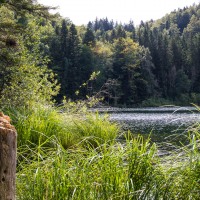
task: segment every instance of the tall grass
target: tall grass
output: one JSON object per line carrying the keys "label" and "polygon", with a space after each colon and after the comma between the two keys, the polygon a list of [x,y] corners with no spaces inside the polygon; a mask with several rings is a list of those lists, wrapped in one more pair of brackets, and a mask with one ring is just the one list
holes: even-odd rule
{"label": "tall grass", "polygon": [[18,132],[18,146],[17,185],[17,199],[22,200],[63,200],[67,199],[88,200],[136,200],[140,199],[150,200],[171,199],[175,200],[184,199],[199,199],[200,187],[200,134],[197,127],[189,132],[188,141],[187,146],[173,148],[169,155],[160,156],[156,144],[152,144],[149,139],[145,139],[141,136],[134,137],[128,132],[124,141],[120,143],[116,138],[119,133],[119,129],[117,125],[108,121],[107,117],[102,117],[97,114],[89,114],[86,112],[81,114],[67,114],[60,112],[60,109],[51,107],[38,107],[33,109],[23,109],[19,110],[9,109],[6,111],[12,118],[15,126]]}
{"label": "tall grass", "polygon": [[171,158],[169,157],[168,165],[172,165],[168,168],[168,174],[170,174],[169,178],[174,178],[172,179],[176,181],[175,182],[173,186],[175,193],[174,191],[174,196],[178,199],[199,199],[200,189],[200,150],[200,135],[198,131],[194,130],[193,129],[192,133],[189,133],[188,140],[189,140],[189,144],[178,149],[172,154],[174,156]]}
{"label": "tall grass", "polygon": [[18,146],[30,144],[34,144],[38,145],[40,141],[40,143],[45,142],[45,145],[54,145],[52,144],[46,142],[49,137],[55,136],[63,147],[68,148],[84,140],[86,141],[90,141],[92,145],[97,146],[102,143],[114,140],[118,134],[119,130],[118,126],[114,123],[109,122],[106,116],[99,116],[98,112],[95,115],[87,112],[79,114],[68,114],[61,112],[61,108],[57,108],[50,106],[38,106],[30,109],[26,108],[14,109],[7,109],[5,113],[12,117],[12,122],[17,130],[18,134]]}
{"label": "tall grass", "polygon": [[[32,153],[31,161],[27,160],[21,165],[17,176],[18,196],[19,199],[80,199],[137,199],[141,196],[142,197],[154,192],[150,190],[147,191],[145,187],[147,184],[153,186],[151,183],[156,181],[157,174],[155,165],[157,158],[155,155],[155,146],[148,148],[148,143],[144,144],[141,137],[139,139],[130,141],[125,145],[118,143],[114,145],[109,145],[105,143],[95,149],[93,148],[67,150],[63,149],[57,142],[54,149],[47,149],[42,146],[38,146]],[[143,190],[141,194],[140,190]]]}
{"label": "tall grass", "polygon": [[[32,153],[32,158],[25,160],[19,166],[19,170],[17,174],[17,196],[19,200],[28,199],[43,199],[54,200],[73,199],[88,200],[100,199],[104,200],[113,199],[150,199],[199,199],[200,185],[200,172],[199,135],[194,137],[189,146],[176,150],[169,156],[164,159],[160,158],[155,144],[150,145],[149,141],[144,141],[140,135],[137,139],[126,140],[123,145],[120,143],[109,145],[105,143],[95,148],[64,149],[56,140],[52,138],[55,143],[54,148],[47,149],[42,145],[37,146],[34,150],[27,150]],[[25,150],[20,149],[24,153]]]}

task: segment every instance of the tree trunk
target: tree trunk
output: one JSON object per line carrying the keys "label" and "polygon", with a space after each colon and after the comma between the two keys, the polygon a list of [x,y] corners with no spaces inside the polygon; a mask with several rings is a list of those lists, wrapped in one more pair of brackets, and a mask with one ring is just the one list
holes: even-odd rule
{"label": "tree trunk", "polygon": [[15,186],[16,166],[16,155],[17,139],[17,135],[16,131],[13,126],[11,126],[9,121],[10,121],[8,116],[3,115],[3,113],[0,113],[0,200],[15,200]]}

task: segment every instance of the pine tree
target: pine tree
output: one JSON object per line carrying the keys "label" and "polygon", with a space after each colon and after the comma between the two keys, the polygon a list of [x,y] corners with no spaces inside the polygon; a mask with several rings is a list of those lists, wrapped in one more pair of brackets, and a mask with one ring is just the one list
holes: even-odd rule
{"label": "pine tree", "polygon": [[68,82],[68,88],[67,94],[68,92],[68,97],[75,99],[76,98],[75,93],[81,84],[82,80],[81,79],[81,65],[80,61],[81,49],[81,45],[80,41],[76,28],[74,24],[72,24],[69,29],[68,42],[68,49],[69,63]]}
{"label": "pine tree", "polygon": [[85,34],[83,40],[83,44],[85,44],[89,46],[91,45],[92,46],[96,45],[95,44],[95,37],[93,32],[91,28],[88,26]]}
{"label": "pine tree", "polygon": [[62,25],[60,34],[60,38],[61,52],[62,58],[68,57],[68,46],[67,41],[68,33],[67,24],[65,20],[62,20]]}
{"label": "pine tree", "polygon": [[126,33],[122,26],[123,25],[119,25],[117,28],[117,34],[116,32],[117,38],[121,38],[119,37],[123,38],[126,38]]}

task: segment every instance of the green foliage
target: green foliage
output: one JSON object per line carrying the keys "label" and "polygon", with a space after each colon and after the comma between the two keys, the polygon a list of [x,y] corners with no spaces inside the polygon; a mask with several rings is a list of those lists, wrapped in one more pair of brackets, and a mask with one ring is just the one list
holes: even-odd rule
{"label": "green foliage", "polygon": [[143,107],[155,107],[167,105],[174,105],[174,102],[170,100],[164,98],[158,97],[151,97],[151,98],[144,100],[141,105]]}
{"label": "green foliage", "polygon": [[[199,102],[199,91],[198,86],[199,74],[199,5],[174,12],[158,21],[142,22],[136,31],[131,21],[128,25],[117,24],[107,19],[101,19],[87,25],[89,30],[78,28],[68,20],[63,20],[58,17],[50,21],[40,16],[51,17],[46,8],[31,0],[23,1],[14,1],[0,1],[0,49],[0,105],[2,110],[11,117],[18,133],[17,199],[26,199],[128,199],[199,199],[199,166],[199,156],[200,141],[199,128],[191,130],[188,139],[190,145],[174,149],[169,156],[158,157],[159,152],[154,144],[140,136],[133,138],[129,132],[126,140],[118,142],[119,128],[115,123],[110,123],[107,117],[87,112],[87,107],[93,105],[98,101],[98,97],[105,97],[105,101],[114,105],[130,106],[143,102],[143,105],[159,105],[166,102],[166,98],[185,103],[191,100]],[[62,107],[54,108],[52,98],[57,95],[58,102],[65,96]],[[76,100],[87,95],[87,101],[71,102],[70,98]],[[56,72],[58,80],[61,85],[61,92],[58,93],[59,87],[52,72]],[[82,89],[84,85],[89,87],[78,96],[74,93]],[[97,73],[101,77],[96,80]]]}
{"label": "green foliage", "polygon": [[9,1],[5,0],[1,0],[0,2],[0,6],[2,6],[2,5],[13,11],[19,16],[24,16],[28,13],[29,13],[36,16],[40,16],[48,18],[52,17],[51,16],[48,11],[50,9],[55,9],[54,7],[46,6],[42,5],[37,2],[37,0],[15,0]]}
{"label": "green foliage", "polygon": [[97,147],[105,143],[112,143],[117,136],[117,134],[119,131],[119,130],[115,123],[111,124],[113,123],[109,122],[108,117],[104,116],[105,117],[100,117],[97,113],[95,116],[91,115],[86,116],[84,120],[79,119],[79,120],[74,121],[74,125],[72,127],[68,127],[70,131],[70,132],[75,133],[77,134],[79,138],[83,138],[83,139],[82,143],[92,147]]}
{"label": "green foliage", "polygon": [[[6,98],[14,104],[18,101],[22,104],[32,104],[33,101],[50,102],[53,97],[59,104],[65,96],[68,99],[77,100],[84,99],[88,96],[97,95],[101,94],[105,102],[110,105],[133,106],[138,105],[147,99],[157,97],[175,100],[182,99],[177,96],[191,96],[191,93],[199,94],[199,79],[200,75],[199,64],[199,38],[199,5],[194,5],[188,8],[180,9],[169,14],[157,21],[142,22],[136,29],[132,20],[127,24],[119,24],[107,19],[97,19],[93,22],[89,22],[87,26],[76,27],[69,19],[63,19],[59,16],[50,15],[48,12],[49,7],[43,6],[32,0],[26,1],[6,1],[0,3],[0,17],[1,17],[0,28],[1,32],[0,37],[0,99],[4,102]],[[90,76],[95,71],[101,71],[99,77],[85,88],[79,87],[89,80]],[[11,93],[15,94],[15,98],[11,99]],[[58,90],[57,81],[60,85],[60,91]],[[51,69],[56,75],[55,77],[49,69]],[[30,95],[32,90],[34,95]],[[11,91],[7,90],[11,87]]]}
{"label": "green foliage", "polygon": [[135,88],[134,79],[135,75],[138,76],[135,74],[136,68],[138,68],[140,60],[137,60],[137,54],[139,46],[135,43],[132,40],[128,39],[119,38],[119,39],[115,41],[114,51],[113,72],[113,78],[118,80],[120,83],[119,95],[120,93],[119,99],[119,103],[124,104],[129,104],[133,103],[133,99],[135,95]]}
{"label": "green foliage", "polygon": [[4,86],[3,90],[1,94],[1,99],[0,97],[2,107],[6,107],[11,105],[16,107],[25,106],[34,106],[35,103],[51,103],[53,99],[52,100],[52,96],[55,96],[57,93],[57,87],[54,81],[55,81],[53,74],[50,72],[45,68],[38,69],[37,67],[33,66],[21,65],[10,77],[9,84]]}
{"label": "green foliage", "polygon": [[[47,59],[42,55],[42,51],[40,51],[40,44],[42,39],[41,34],[43,34],[45,30],[41,30],[37,23],[30,17],[30,19],[23,31],[19,29],[20,33],[15,33],[16,40],[13,40],[13,45],[8,47],[7,42],[2,48],[1,55],[1,70],[0,75],[1,79],[0,84],[0,105],[5,107],[8,106],[27,106],[34,105],[34,103],[48,103],[52,102],[52,97],[56,95],[58,91],[59,87],[56,82],[53,73],[46,68]],[[9,20],[13,22],[9,25],[11,29],[17,23],[12,15],[2,15],[2,20]],[[10,37],[10,30],[4,29],[7,30],[2,37]],[[2,7],[0,9],[4,10],[6,8]]]}
{"label": "green foliage", "polygon": [[155,84],[154,77],[152,71],[153,65],[151,61],[151,57],[148,50],[143,47],[141,47],[130,38],[126,39],[120,38],[114,42],[114,52],[112,78],[113,78],[119,81],[119,88],[117,91],[118,97],[114,94],[118,99],[118,103],[126,105],[131,105],[136,104],[147,98],[150,93],[151,95],[154,90]]}
{"label": "green foliage", "polygon": [[183,93],[188,93],[190,88],[190,82],[187,76],[184,72],[185,71],[179,70],[176,75],[175,85],[176,89],[176,93],[178,96]]}
{"label": "green foliage", "polygon": [[[158,94],[165,98],[175,99],[175,97],[185,93],[186,94],[190,92],[197,92],[196,88],[199,71],[199,56],[197,55],[199,51],[199,44],[198,40],[199,30],[199,5],[194,5],[188,8],[180,9],[167,15],[159,20],[155,21],[156,22],[150,21],[145,23],[141,23],[139,27],[136,32],[138,37],[140,45],[144,45],[144,46],[149,48],[152,58],[152,60],[155,66],[154,71],[153,71],[158,84],[159,89],[157,89]],[[184,74],[185,78],[187,78],[186,82],[180,83],[180,77],[183,77],[180,73],[181,70]],[[180,87],[185,88],[181,91]]]}
{"label": "green foliage", "polygon": [[[32,148],[27,146],[18,148],[18,156],[19,160],[17,174],[17,198],[22,199],[89,199],[143,199],[198,199],[199,195],[199,180],[200,176],[199,169],[200,164],[199,157],[199,138],[200,136],[198,132],[192,132],[188,139],[190,142],[188,146],[179,147],[170,152],[170,156],[158,157],[158,151],[155,144],[150,144],[149,140],[144,141],[142,135],[136,138],[128,137],[126,141],[122,144],[117,142],[111,144],[105,143],[95,149],[90,146],[84,149],[79,146],[78,148],[65,149],[58,143],[56,139],[52,138]],[[54,144],[52,148],[47,148],[45,144],[50,141]],[[26,159],[23,158],[26,154]]]}
{"label": "green foliage", "polygon": [[[199,5],[195,5],[188,8],[180,9],[167,15],[159,20],[146,22],[142,22],[136,29],[132,21],[127,24],[119,24],[107,19],[97,19],[93,22],[89,22],[87,26],[75,27],[69,20],[65,20],[65,25],[62,19],[53,22],[54,33],[49,37],[51,62],[49,66],[58,76],[58,80],[61,85],[61,90],[56,99],[60,103],[64,95],[71,100],[83,99],[88,95],[94,95],[99,94],[106,84],[106,91],[100,93],[104,96],[105,102],[111,105],[132,106],[140,104],[147,99],[155,97],[177,100],[178,96],[190,93],[199,93],[199,41]],[[100,71],[101,73],[98,79],[94,82],[86,89],[80,90],[78,87],[88,80],[90,75],[93,71]],[[187,86],[181,82],[179,76],[181,70],[187,78]],[[111,82],[117,83],[114,87]],[[75,94],[79,89],[79,95]]]}
{"label": "green foliage", "polygon": [[96,45],[95,44],[95,37],[93,32],[88,26],[87,29],[83,39],[83,44],[85,44],[89,46],[91,45],[92,46]]}
{"label": "green foliage", "polygon": [[[14,125],[18,133],[18,145],[21,146],[30,144],[37,145],[46,141],[53,137],[58,138],[57,139],[62,146],[66,148],[77,145],[80,141],[80,146],[88,145],[90,144],[95,147],[96,147],[106,142],[112,142],[117,136],[119,130],[115,123],[112,123],[108,121],[107,117],[86,113],[84,108],[83,109],[83,104],[79,105],[74,103],[69,102],[67,106],[63,107],[55,108],[51,106],[35,106],[32,108],[23,108],[17,109],[11,108],[9,109],[5,109],[5,113],[7,113],[12,119]],[[80,114],[73,108],[77,108],[81,106],[82,108],[79,109]],[[64,109],[69,111],[66,113],[60,113]],[[47,146],[52,146],[52,144],[46,142]]]}

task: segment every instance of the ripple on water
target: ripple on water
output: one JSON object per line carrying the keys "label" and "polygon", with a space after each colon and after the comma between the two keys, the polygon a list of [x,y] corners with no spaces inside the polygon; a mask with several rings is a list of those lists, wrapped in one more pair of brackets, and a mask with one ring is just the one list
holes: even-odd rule
{"label": "ripple on water", "polygon": [[[197,122],[200,122],[200,114],[196,112],[177,112],[171,111],[172,109],[171,110],[167,112],[165,108],[165,112],[157,112],[156,108],[154,113],[152,108],[151,107],[151,112],[146,112],[146,109],[144,109],[144,113],[140,112],[120,112],[110,113],[110,118],[111,120],[119,122],[125,129],[129,129],[133,132],[147,133],[152,131],[152,129],[154,133],[160,133],[173,132],[177,130],[184,130],[188,127]],[[184,109],[188,111],[186,108]]]}

